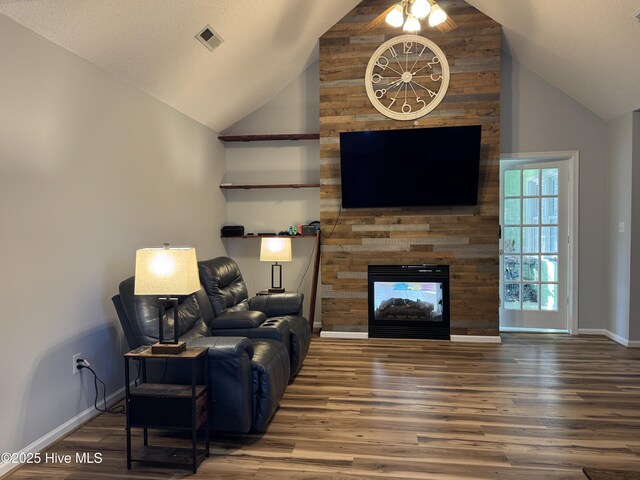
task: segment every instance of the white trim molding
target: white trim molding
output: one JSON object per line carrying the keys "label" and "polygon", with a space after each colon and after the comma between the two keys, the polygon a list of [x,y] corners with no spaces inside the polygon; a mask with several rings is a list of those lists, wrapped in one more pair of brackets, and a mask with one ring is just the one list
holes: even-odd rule
{"label": "white trim molding", "polygon": [[368,332],[362,332],[340,331],[327,331],[323,330],[319,333],[321,338],[342,339],[369,339]]}
{"label": "white trim molding", "polygon": [[579,329],[578,332],[579,335],[601,335],[606,337],[619,344],[624,346],[628,348],[640,348],[640,341],[632,341],[628,339],[614,333],[606,329]]}
{"label": "white trim molding", "polygon": [[[485,336],[463,335],[451,335],[451,342],[470,343],[490,343],[497,344],[501,343],[501,338],[498,336]],[[331,331],[323,331],[320,332],[320,338],[339,339],[369,339],[368,332]],[[402,339],[405,340],[412,340],[410,339]]]}
{"label": "white trim molding", "polygon": [[502,343],[500,336],[487,336],[465,335],[451,335],[451,342],[468,343],[485,343],[498,344]]}
{"label": "white trim molding", "polygon": [[569,334],[568,330],[554,329],[546,329],[544,328],[540,329],[536,328],[514,327],[500,327],[500,332],[521,333],[560,333]]}
{"label": "white trim molding", "polygon": [[[16,453],[20,456],[24,456],[27,454],[32,454],[43,450],[52,444],[70,433],[101,413],[95,409],[93,405],[58,427],[44,435]],[[0,462],[0,478],[22,465],[19,463],[12,463]],[[107,397],[107,405],[112,405],[122,399],[125,393],[125,388],[123,387]]]}
{"label": "white trim molding", "polygon": [[567,285],[567,295],[568,299],[567,310],[567,329],[571,335],[579,334],[578,327],[578,319],[579,265],[579,151],[537,152],[531,153],[508,153],[500,155],[500,161],[511,161],[515,163],[524,163],[532,161],[542,162],[549,161],[569,161],[569,195],[572,208],[569,209],[568,227],[570,244],[568,251],[568,260],[571,267],[568,272]]}
{"label": "white trim molding", "polygon": [[599,335],[606,336],[607,329],[589,329],[581,328],[577,330],[578,335]]}

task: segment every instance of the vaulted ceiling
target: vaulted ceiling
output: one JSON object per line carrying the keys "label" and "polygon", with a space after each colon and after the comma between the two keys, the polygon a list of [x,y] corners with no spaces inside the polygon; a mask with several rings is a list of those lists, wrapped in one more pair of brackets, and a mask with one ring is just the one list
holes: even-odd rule
{"label": "vaulted ceiling", "polygon": [[[358,0],[50,0],[0,0],[0,12],[37,33],[217,131],[222,131],[266,102],[317,58],[316,40],[356,5]],[[640,0],[467,0],[471,4],[503,25],[507,48],[523,64],[606,120],[640,107],[640,22],[632,16],[640,7]],[[208,23],[224,41],[212,54],[193,38]]]}
{"label": "vaulted ceiling", "polygon": [[[223,130],[259,107],[276,94],[317,57],[316,45],[319,37],[358,4],[358,0],[28,0],[0,0],[0,12],[44,37],[122,79],[181,112],[217,131]],[[207,23],[225,41],[211,53],[194,38]]]}
{"label": "vaulted ceiling", "polygon": [[640,13],[640,0],[466,0],[502,25],[508,49],[519,62],[585,106],[606,121],[636,109],[640,108],[640,22],[633,16]]}

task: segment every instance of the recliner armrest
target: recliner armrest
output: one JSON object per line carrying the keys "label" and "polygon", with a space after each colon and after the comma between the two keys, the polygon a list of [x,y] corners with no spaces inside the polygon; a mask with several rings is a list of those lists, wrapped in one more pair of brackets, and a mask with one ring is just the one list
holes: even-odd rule
{"label": "recliner armrest", "polygon": [[224,313],[215,317],[209,326],[212,330],[231,329],[254,328],[259,326],[266,320],[267,316],[261,311],[250,310],[246,311],[237,311]]}
{"label": "recliner armrest", "polygon": [[249,339],[245,337],[202,337],[188,342],[188,346],[199,347],[209,347],[208,354],[210,360],[224,360],[238,357],[246,353],[251,359],[254,353],[254,349],[253,345]]}
{"label": "recliner armrest", "polygon": [[257,310],[265,313],[269,317],[284,315],[300,315],[302,311],[304,297],[303,293],[278,293],[274,294],[262,295],[255,296],[249,299],[249,305],[251,310]]}

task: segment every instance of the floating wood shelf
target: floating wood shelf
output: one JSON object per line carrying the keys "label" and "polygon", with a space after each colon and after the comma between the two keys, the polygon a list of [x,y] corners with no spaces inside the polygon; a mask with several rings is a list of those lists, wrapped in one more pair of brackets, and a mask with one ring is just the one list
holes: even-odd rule
{"label": "floating wood shelf", "polygon": [[321,184],[317,183],[318,184],[242,184],[220,185],[220,189],[263,189],[286,188],[291,188],[295,189],[302,188],[319,188]]}
{"label": "floating wood shelf", "polygon": [[244,142],[267,141],[287,141],[310,140],[320,139],[319,133],[312,133],[310,134],[272,134],[250,135],[225,135],[217,137],[224,142]]}

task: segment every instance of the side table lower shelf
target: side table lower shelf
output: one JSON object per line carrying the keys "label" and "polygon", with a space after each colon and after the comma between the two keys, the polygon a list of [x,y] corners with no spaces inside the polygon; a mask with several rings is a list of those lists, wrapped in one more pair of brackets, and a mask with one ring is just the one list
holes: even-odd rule
{"label": "side table lower shelf", "polygon": [[[205,379],[208,379],[208,358],[206,354],[207,348],[189,348],[184,352],[174,355],[152,354],[149,348],[140,348],[125,354],[125,380],[127,419],[126,427],[127,445],[127,468],[131,469],[131,462],[145,462],[189,467],[195,475],[198,466],[209,454],[208,393],[207,385],[196,384],[196,360],[203,360]],[[192,383],[187,385],[177,384],[146,383],[146,360],[159,358],[190,361]],[[149,445],[149,429],[166,430],[180,430],[191,434],[191,448],[166,447]],[[129,362],[132,358],[141,362],[141,383],[135,387],[130,386],[129,371]],[[132,428],[143,428],[143,447],[132,448]],[[204,429],[205,449],[197,449],[198,431]]]}

